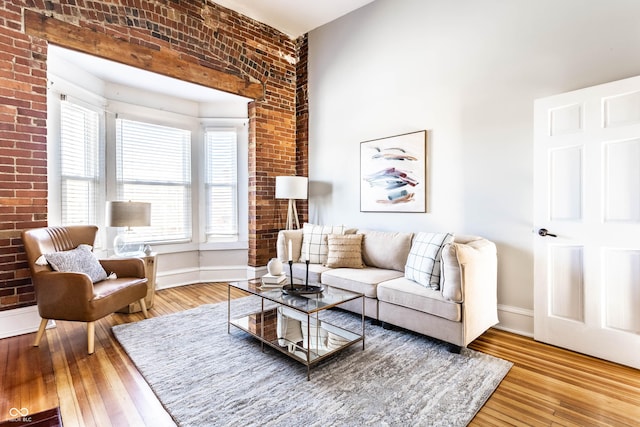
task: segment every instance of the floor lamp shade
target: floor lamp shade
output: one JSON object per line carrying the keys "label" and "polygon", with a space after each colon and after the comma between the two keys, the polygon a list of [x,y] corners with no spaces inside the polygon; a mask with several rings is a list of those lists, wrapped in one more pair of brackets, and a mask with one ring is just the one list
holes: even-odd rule
{"label": "floor lamp shade", "polygon": [[308,196],[308,177],[290,176],[277,176],[276,179],[275,199],[289,199],[286,228],[289,229],[293,229],[293,224],[295,220],[296,228],[300,228],[295,201],[296,199],[301,200],[306,200]]}
{"label": "floor lamp shade", "polygon": [[107,226],[114,227],[128,227],[124,233],[118,233],[114,240],[113,247],[114,251],[117,256],[141,256],[143,253],[144,243],[138,240],[130,227],[141,227],[150,226],[151,212],[151,204],[146,202],[118,201],[107,201],[106,218]]}
{"label": "floor lamp shade", "polygon": [[275,197],[278,199],[297,199],[306,200],[308,195],[308,178],[296,176],[276,176],[276,193]]}

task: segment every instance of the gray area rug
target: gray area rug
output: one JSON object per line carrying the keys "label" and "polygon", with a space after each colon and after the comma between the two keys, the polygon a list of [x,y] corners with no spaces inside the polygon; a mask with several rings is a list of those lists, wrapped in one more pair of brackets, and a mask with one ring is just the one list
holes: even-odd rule
{"label": "gray area rug", "polygon": [[[460,354],[451,354],[443,343],[402,330],[387,330],[366,322],[366,349],[359,343],[311,367],[311,380],[307,382],[305,366],[266,346],[262,353],[258,341],[235,327],[227,334],[227,302],[203,306],[182,312],[113,327],[114,333],[167,410],[179,426],[361,426],[365,425],[414,426],[466,426],[493,392],[512,366],[510,362],[464,348]],[[358,331],[361,317],[335,309],[329,314]],[[255,297],[232,301],[233,312],[255,306]]]}

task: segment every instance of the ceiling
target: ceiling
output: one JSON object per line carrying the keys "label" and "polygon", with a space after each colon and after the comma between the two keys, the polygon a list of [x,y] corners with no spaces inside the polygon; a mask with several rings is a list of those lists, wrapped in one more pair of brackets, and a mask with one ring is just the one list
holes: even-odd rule
{"label": "ceiling", "polygon": [[275,28],[291,37],[295,38],[336,19],[375,0],[213,0],[213,2],[240,13]]}
{"label": "ceiling", "polygon": [[[50,45],[49,50],[50,61],[62,60],[67,63],[73,64],[105,82],[113,83],[198,102],[213,103],[236,101],[241,97],[168,77],[78,52]],[[216,3],[275,28],[291,37],[297,37],[338,18],[375,0],[212,0]]]}

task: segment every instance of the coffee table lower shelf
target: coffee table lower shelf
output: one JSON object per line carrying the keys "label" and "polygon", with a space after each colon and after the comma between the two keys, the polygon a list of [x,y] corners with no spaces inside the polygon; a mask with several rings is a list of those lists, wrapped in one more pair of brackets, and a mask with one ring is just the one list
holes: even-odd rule
{"label": "coffee table lower shelf", "polygon": [[[307,380],[310,380],[310,367],[352,345],[362,341],[364,351],[364,334],[359,334],[310,315],[307,316],[307,337],[311,335],[311,325],[314,321],[318,327],[313,330],[321,329],[332,334],[335,342],[340,342],[340,345],[335,345],[331,347],[317,345],[313,348],[304,348],[304,339],[299,342],[293,342],[285,338],[279,338],[272,334],[266,336],[263,326],[263,312],[259,311],[239,318],[230,319],[228,323],[261,341],[263,352],[266,344],[293,359],[307,366]],[[265,312],[268,316],[275,309]],[[312,342],[314,339],[307,338],[307,342]],[[363,320],[362,330],[364,331],[364,317]],[[316,339],[316,344],[320,340]]]}

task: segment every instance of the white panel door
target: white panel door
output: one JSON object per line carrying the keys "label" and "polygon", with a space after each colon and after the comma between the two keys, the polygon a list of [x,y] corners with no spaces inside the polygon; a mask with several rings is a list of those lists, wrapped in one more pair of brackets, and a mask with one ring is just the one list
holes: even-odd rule
{"label": "white panel door", "polygon": [[538,340],[640,369],[640,76],[537,100],[534,104],[534,217],[535,224],[534,263],[534,338]]}

